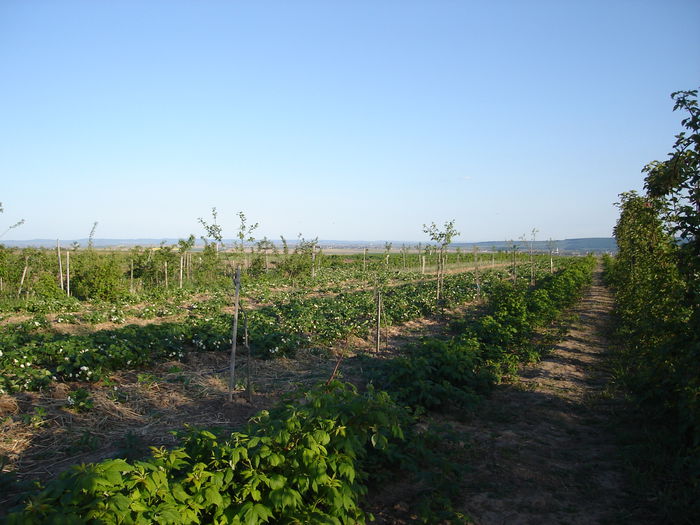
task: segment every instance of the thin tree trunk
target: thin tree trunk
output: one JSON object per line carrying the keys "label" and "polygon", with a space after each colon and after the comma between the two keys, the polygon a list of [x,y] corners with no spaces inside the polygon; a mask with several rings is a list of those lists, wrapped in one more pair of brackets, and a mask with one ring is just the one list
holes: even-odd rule
{"label": "thin tree trunk", "polygon": [[17,294],[17,298],[19,299],[28,269],[28,257],[26,257],[25,260],[25,264],[21,278]]}
{"label": "thin tree trunk", "polygon": [[234,310],[234,314],[232,332],[232,345],[230,357],[230,369],[228,391],[228,400],[230,403],[233,399],[233,390],[235,386],[235,366],[236,354],[237,336],[239,309],[240,287],[240,266],[236,267],[235,280]]}
{"label": "thin tree trunk", "polygon": [[180,258],[179,279],[179,288],[182,289],[183,285],[183,280],[184,260],[184,253]]}
{"label": "thin tree trunk", "polygon": [[426,259],[425,255],[421,255],[421,274],[424,275],[425,273]]}
{"label": "thin tree trunk", "polygon": [[70,283],[70,251],[66,251],[66,290],[67,296],[71,296]]}
{"label": "thin tree trunk", "polygon": [[133,263],[133,259],[131,259],[130,262],[130,293],[133,294],[134,294],[133,272],[134,268]]}
{"label": "thin tree trunk", "polygon": [[480,272],[478,254],[475,247],[474,256],[475,278],[476,285],[477,289],[477,297],[481,297],[481,293]]}
{"label": "thin tree trunk", "polygon": [[246,373],[246,389],[247,399],[249,403],[252,403],[252,376],[251,372],[252,362],[252,355],[251,348],[249,343],[248,320],[245,310],[243,311],[244,321],[244,346],[247,352]]}
{"label": "thin tree trunk", "polygon": [[62,261],[60,247],[59,240],[57,240],[57,255],[58,259],[59,277],[60,282],[61,290],[64,291],[64,283],[62,265]]}
{"label": "thin tree trunk", "polygon": [[436,298],[436,302],[440,302],[441,292],[441,254],[439,253],[438,252],[436,269],[437,283]]}
{"label": "thin tree trunk", "polygon": [[164,261],[164,268],[165,284],[166,290],[168,287],[168,266],[167,261]]}
{"label": "thin tree trunk", "polygon": [[552,252],[551,249],[549,253],[550,259],[550,273],[552,274],[554,273],[554,269]]}
{"label": "thin tree trunk", "polygon": [[378,288],[376,296],[376,351],[378,352],[380,351],[381,333],[381,313],[382,307],[381,292]]}
{"label": "thin tree trunk", "polygon": [[[388,326],[385,320],[384,327],[384,344],[385,350],[389,351],[388,350],[388,345],[389,341]],[[386,314],[384,304],[381,304],[381,309],[384,317],[386,317]]]}

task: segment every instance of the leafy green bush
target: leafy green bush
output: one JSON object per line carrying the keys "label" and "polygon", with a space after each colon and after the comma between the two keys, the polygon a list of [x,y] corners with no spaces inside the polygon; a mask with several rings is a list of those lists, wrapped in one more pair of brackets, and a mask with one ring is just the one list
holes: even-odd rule
{"label": "leafy green bush", "polygon": [[480,395],[488,392],[493,381],[490,373],[481,368],[480,345],[476,339],[464,337],[447,341],[435,339],[427,339],[407,349],[404,356],[391,360],[382,367],[377,379],[382,386],[391,392],[398,402],[430,410],[443,410],[456,407],[463,408],[475,405]]}
{"label": "leafy green bush", "polygon": [[7,517],[7,524],[76,523],[161,523],[184,524],[211,523],[253,524],[264,523],[364,523],[368,516],[359,507],[360,498],[366,493],[364,463],[371,449],[381,455],[395,441],[403,439],[402,427],[407,416],[386,394],[372,389],[361,395],[350,385],[331,381],[308,392],[300,399],[292,399],[268,412],[264,411],[252,419],[246,432],[235,432],[225,439],[205,430],[191,430],[182,435],[182,446],[171,450],[154,448],[150,459],[130,462],[120,459],[73,467],[39,493],[29,497],[25,504]]}
{"label": "leafy green bush", "polygon": [[100,256],[89,249],[76,257],[72,267],[71,290],[74,295],[81,300],[92,299],[98,299],[108,301],[117,301],[127,295],[128,291],[123,276],[123,271],[117,259],[113,257]]}

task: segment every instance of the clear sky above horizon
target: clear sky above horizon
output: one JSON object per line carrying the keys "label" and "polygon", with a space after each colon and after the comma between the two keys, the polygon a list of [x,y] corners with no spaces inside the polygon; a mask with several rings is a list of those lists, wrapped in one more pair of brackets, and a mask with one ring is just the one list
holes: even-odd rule
{"label": "clear sky above horizon", "polygon": [[22,217],[27,221],[0,240],[85,238],[98,220],[97,238],[154,238],[204,234],[197,217],[210,220],[210,209],[216,206],[225,237],[235,237],[238,210],[260,225],[255,236],[354,240],[424,240],[422,224],[455,219],[461,242],[515,239],[537,227],[537,239],[610,236],[618,214],[613,204],[620,192],[642,188],[644,163],[667,157],[683,116],[672,112],[671,92],[700,86],[700,2],[694,1],[385,1],[61,1],[3,0],[0,4],[0,196],[5,210],[0,216],[0,233]]}

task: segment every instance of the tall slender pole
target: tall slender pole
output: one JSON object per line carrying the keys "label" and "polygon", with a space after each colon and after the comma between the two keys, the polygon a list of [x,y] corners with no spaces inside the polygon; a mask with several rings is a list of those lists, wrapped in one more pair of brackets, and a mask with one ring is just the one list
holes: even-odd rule
{"label": "tall slender pole", "polygon": [[230,403],[233,399],[233,390],[235,386],[235,372],[236,350],[238,325],[239,309],[240,287],[240,266],[237,266],[235,276],[234,314],[232,332],[232,345],[230,357],[230,370],[228,390],[228,400]]}
{"label": "tall slender pole", "polygon": [[315,278],[315,263],[316,253],[315,246],[312,246],[311,261],[311,275],[312,279]]}
{"label": "tall slender pole", "polygon": [[60,247],[59,240],[57,240],[57,253],[58,261],[59,277],[61,289],[63,292],[64,288],[64,283],[62,265],[62,261]]}
{"label": "tall slender pole", "polygon": [[381,291],[377,288],[377,297],[376,301],[377,305],[376,310],[376,350],[378,353],[380,349],[381,333],[380,327],[381,325],[381,312],[382,306]]}
{"label": "tall slender pole", "polygon": [[245,311],[243,311],[244,319],[244,346],[247,352],[246,373],[246,387],[247,399],[249,403],[252,403],[252,391],[251,378],[252,356],[251,350],[249,342],[248,329],[248,319]]}
{"label": "tall slender pole", "polygon": [[21,278],[17,294],[17,298],[19,298],[21,294],[22,289],[28,269],[28,257],[26,257],[25,260],[25,264]]}
{"label": "tall slender pole", "polygon": [[70,283],[70,251],[66,251],[66,290],[67,296],[71,296]]}

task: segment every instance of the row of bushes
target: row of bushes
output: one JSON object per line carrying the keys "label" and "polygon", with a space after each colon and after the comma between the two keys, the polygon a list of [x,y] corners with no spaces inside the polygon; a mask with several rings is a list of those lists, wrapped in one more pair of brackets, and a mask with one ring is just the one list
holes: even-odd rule
{"label": "row of bushes", "polygon": [[590,281],[595,259],[588,257],[577,260],[561,271],[541,279],[534,288],[520,282],[515,284],[503,281],[495,284],[491,289],[485,315],[466,321],[459,326],[460,335],[450,340],[428,339],[408,349],[404,355],[386,363],[376,378],[380,385],[394,394],[397,400],[410,406],[431,410],[470,406],[505,375],[515,373],[519,364],[537,359],[540,352],[532,343],[535,330],[552,322],[563,310],[577,301]]}
{"label": "row of bushes", "polygon": [[629,192],[621,197],[621,215],[615,229],[620,253],[614,258],[605,258],[605,277],[615,294],[616,338],[619,348],[615,361],[615,380],[622,386],[634,408],[630,413],[634,419],[630,426],[638,430],[636,434],[625,439],[645,498],[657,500],[658,520],[670,523],[694,523],[700,516],[700,320],[697,268],[691,276],[684,275],[680,262],[683,248],[667,230],[660,215],[661,202]]}

